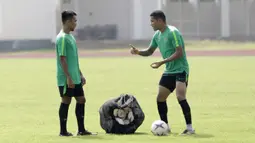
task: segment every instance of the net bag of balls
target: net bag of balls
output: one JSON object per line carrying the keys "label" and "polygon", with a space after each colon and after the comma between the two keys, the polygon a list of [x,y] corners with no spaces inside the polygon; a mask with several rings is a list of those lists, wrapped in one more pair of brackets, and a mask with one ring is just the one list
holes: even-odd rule
{"label": "net bag of balls", "polygon": [[100,124],[102,128],[103,129],[104,129],[106,133],[115,134],[131,134],[135,133],[135,132],[143,122],[145,117],[144,113],[141,108],[137,100],[133,95],[127,94],[122,94],[118,97],[114,98],[107,101],[101,106],[99,110],[100,118]]}

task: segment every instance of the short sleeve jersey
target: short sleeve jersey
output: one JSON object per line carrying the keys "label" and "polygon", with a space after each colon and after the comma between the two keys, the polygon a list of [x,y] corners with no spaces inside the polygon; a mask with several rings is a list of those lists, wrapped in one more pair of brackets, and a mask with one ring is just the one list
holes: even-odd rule
{"label": "short sleeve jersey", "polygon": [[183,56],[180,58],[173,61],[169,62],[166,63],[166,67],[164,73],[169,74],[181,73],[185,71],[188,75],[189,73],[189,65],[186,57],[185,46],[183,38],[181,34],[177,28],[173,26],[170,26],[168,25],[165,31],[162,34],[159,30],[155,32],[150,44],[150,47],[156,48],[158,47],[163,58],[164,59],[168,58],[173,54],[175,53],[177,47],[179,47],[183,48]]}
{"label": "short sleeve jersey", "polygon": [[62,31],[57,35],[56,40],[56,51],[57,69],[57,82],[58,86],[65,86],[67,83],[67,79],[61,64],[61,60],[60,57],[65,55],[68,67],[68,71],[70,75],[72,80],[73,80],[74,84],[80,84],[81,82],[81,78],[80,73],[78,56],[78,52],[76,44],[76,41],[72,34],[67,34]]}

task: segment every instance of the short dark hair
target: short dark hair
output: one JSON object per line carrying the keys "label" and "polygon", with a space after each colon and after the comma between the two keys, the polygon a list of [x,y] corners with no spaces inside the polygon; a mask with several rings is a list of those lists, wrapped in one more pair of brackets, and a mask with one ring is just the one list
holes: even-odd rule
{"label": "short dark hair", "polygon": [[74,11],[70,11],[64,10],[66,11],[63,11],[61,15],[62,15],[62,23],[64,23],[68,20],[72,19],[73,17],[77,15]]}
{"label": "short dark hair", "polygon": [[156,19],[156,20],[161,19],[164,21],[162,22],[166,22],[166,18],[164,12],[160,10],[156,10],[154,11],[149,15],[151,16]]}

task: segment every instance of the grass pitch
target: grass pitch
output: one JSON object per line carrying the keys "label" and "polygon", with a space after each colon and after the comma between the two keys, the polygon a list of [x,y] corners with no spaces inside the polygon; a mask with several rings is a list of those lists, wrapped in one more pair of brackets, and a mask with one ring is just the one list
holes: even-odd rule
{"label": "grass pitch", "polygon": [[[88,130],[99,132],[99,136],[73,137],[58,137],[59,130],[58,111],[60,100],[56,85],[55,68],[55,59],[0,59],[1,66],[0,107],[0,143],[68,143],[72,142],[79,143],[102,143],[116,143],[120,142],[125,143],[137,143],[144,142],[148,143],[161,142],[218,143],[239,143],[241,142],[250,143],[254,142],[255,138],[254,134],[255,130],[254,122],[255,116],[254,112],[255,106],[254,100],[255,90],[253,74],[255,70],[254,61],[255,57],[230,57],[226,58],[222,57],[189,57],[190,71],[190,75],[188,93],[188,100],[191,107],[193,118],[193,123],[196,130],[196,135],[185,137],[177,135],[185,129],[185,123],[181,109],[175,97],[175,93],[169,96],[168,101],[169,113],[168,115],[173,134],[166,137],[159,137],[153,136],[150,132],[151,123],[159,118],[156,107],[156,103],[157,85],[164,68],[164,66],[157,70],[151,69],[149,65],[153,62],[159,60],[159,57],[141,58],[143,57],[126,57],[121,58],[86,58],[80,59],[81,68],[87,79],[87,84],[85,87],[85,92],[87,100],[86,107],[86,126]],[[122,93],[129,93],[135,95],[146,115],[145,120],[135,135],[106,135],[99,125],[99,116],[98,109],[104,102],[110,98],[119,96]],[[75,100],[73,100],[69,110],[68,125],[68,130],[74,134],[77,130],[77,125],[75,115]]]}

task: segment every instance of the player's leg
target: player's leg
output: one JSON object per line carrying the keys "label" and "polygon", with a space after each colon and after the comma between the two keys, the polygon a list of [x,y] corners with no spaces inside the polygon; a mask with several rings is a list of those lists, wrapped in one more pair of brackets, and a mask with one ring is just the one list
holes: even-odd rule
{"label": "player's leg", "polygon": [[92,133],[86,130],[85,127],[84,122],[85,108],[86,98],[85,100],[84,92],[83,88],[81,84],[77,85],[76,84],[75,91],[75,96],[74,96],[77,102],[76,103],[76,107],[75,111],[77,120],[78,128],[78,134],[76,135],[91,135]]}
{"label": "player's leg", "polygon": [[188,75],[184,72],[185,73],[178,74],[176,77],[176,95],[179,103],[182,109],[183,114],[185,119],[186,124],[186,128],[183,132],[182,134],[193,134],[194,132],[194,128],[193,130],[192,123],[191,110],[188,102],[186,96],[188,81]]}
{"label": "player's leg", "polygon": [[72,136],[72,134],[67,131],[67,126],[66,128],[67,124],[68,114],[69,106],[71,102],[72,93],[72,89],[71,89],[66,88],[65,90],[65,86],[60,86],[59,89],[60,94],[61,98],[61,102],[59,110],[60,129],[60,136]]}
{"label": "player's leg", "polygon": [[[165,122],[169,125],[168,122],[168,115],[167,117],[168,110],[167,103],[166,101],[170,93],[174,91],[175,87],[175,78],[174,76],[164,75],[161,78],[160,83],[159,81],[159,86],[157,98],[157,102],[158,112],[161,119],[161,120]],[[170,133],[170,129],[169,127],[169,131]]]}

